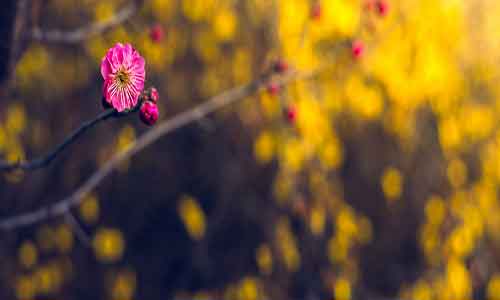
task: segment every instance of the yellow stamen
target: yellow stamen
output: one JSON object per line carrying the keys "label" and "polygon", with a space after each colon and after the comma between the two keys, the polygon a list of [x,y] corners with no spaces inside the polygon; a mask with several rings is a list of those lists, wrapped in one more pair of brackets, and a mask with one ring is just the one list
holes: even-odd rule
{"label": "yellow stamen", "polygon": [[126,70],[122,69],[120,69],[116,74],[116,81],[120,86],[124,86],[129,84],[130,82],[130,75]]}

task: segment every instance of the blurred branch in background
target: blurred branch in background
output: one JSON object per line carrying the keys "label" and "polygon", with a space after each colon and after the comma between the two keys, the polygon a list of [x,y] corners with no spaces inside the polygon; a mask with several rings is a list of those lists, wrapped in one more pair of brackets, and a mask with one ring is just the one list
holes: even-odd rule
{"label": "blurred branch in background", "polygon": [[55,147],[52,151],[43,156],[29,161],[21,162],[10,162],[0,161],[0,171],[27,170],[33,170],[42,168],[48,166],[57,156],[60,153],[67,147],[77,140],[84,132],[93,127],[102,121],[106,120],[113,116],[116,117],[121,116],[116,110],[112,109],[108,109],[100,114],[95,118],[84,123],[62,142]]}
{"label": "blurred branch in background", "polygon": [[[265,88],[267,81],[267,77],[242,86],[229,90],[211,98],[207,101],[185,112],[181,113],[170,119],[160,123],[153,129],[138,138],[134,145],[126,150],[119,153],[109,160],[103,167],[99,169],[77,189],[74,193],[54,204],[43,207],[35,211],[11,217],[0,222],[0,230],[10,230],[34,224],[50,218],[67,214],[71,208],[79,204],[84,197],[88,194],[123,161],[131,157],[156,141],[163,136],[191,123],[199,120],[209,114],[236,101],[243,99],[252,94]],[[299,73],[291,72],[275,82],[281,85],[299,79],[305,79],[316,75],[319,71],[308,73]],[[108,117],[113,114],[106,112],[104,115]]]}
{"label": "blurred branch in background", "polygon": [[62,43],[69,44],[78,43],[94,36],[102,34],[125,22],[133,16],[141,7],[144,0],[134,0],[121,9],[109,19],[101,22],[92,23],[82,27],[72,30],[49,30],[45,31],[39,28],[34,28],[31,33],[30,38],[35,41],[55,43]]}
{"label": "blurred branch in background", "polygon": [[[134,16],[143,4],[145,0],[133,0],[117,12],[110,18],[104,21],[89,24],[73,30],[45,30],[35,27],[31,31],[28,29],[31,25],[29,20],[30,4],[28,0],[24,0],[14,1],[11,0],[2,2],[3,6],[0,27],[0,40],[3,46],[0,52],[0,57],[4,58],[0,66],[0,85],[9,80],[13,69],[23,52],[23,48],[31,41],[55,43],[72,44],[81,42],[97,35],[103,34],[122,24]],[[5,89],[1,88],[0,95],[5,94]]]}
{"label": "blurred branch in background", "polygon": [[27,22],[26,16],[27,12],[28,2],[27,0],[11,0],[2,2],[2,11],[0,15],[0,42],[2,43],[2,47],[0,47],[0,57],[2,57],[0,65],[0,95],[3,95],[6,91],[3,86],[4,82],[8,81],[16,63],[20,56],[21,40],[20,36]]}

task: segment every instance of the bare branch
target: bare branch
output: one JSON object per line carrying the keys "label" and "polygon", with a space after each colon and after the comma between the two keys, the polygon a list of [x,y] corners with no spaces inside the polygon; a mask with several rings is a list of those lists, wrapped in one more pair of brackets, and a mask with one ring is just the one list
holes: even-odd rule
{"label": "bare branch", "polygon": [[62,142],[58,145],[50,152],[43,156],[29,161],[9,163],[10,162],[0,161],[0,171],[27,170],[33,170],[45,167],[49,165],[57,156],[60,153],[67,147],[77,140],[84,132],[93,127],[102,121],[106,120],[113,116],[120,116],[115,109],[108,109],[100,114],[95,118],[84,123],[78,128],[74,131]]}
{"label": "bare branch", "polygon": [[126,21],[134,15],[139,9],[143,1],[141,0],[135,0],[130,3],[121,9],[109,19],[101,22],[98,22],[72,30],[67,31],[61,30],[49,30],[45,31],[38,28],[34,28],[31,33],[30,38],[35,41],[55,43],[72,44],[78,43],[97,35],[102,34],[110,30]]}
{"label": "bare branch", "polygon": [[[189,110],[179,114],[168,120],[161,122],[153,129],[140,136],[133,146],[124,151],[119,153],[113,157],[92,175],[75,191],[69,196],[51,205],[46,206],[34,211],[22,214],[8,218],[0,222],[0,230],[11,230],[17,228],[26,226],[40,222],[49,218],[63,215],[73,207],[79,204],[86,195],[90,192],[122,162],[136,154],[162,137],[167,134],[193,122],[197,121],[207,115],[225,106],[251,95],[264,88],[268,80],[264,78],[242,86],[229,90],[211,98],[207,101]],[[319,72],[306,73],[302,74],[291,72],[274,83],[283,84],[296,80],[310,78]]]}
{"label": "bare branch", "polygon": [[8,86],[12,78],[14,68],[22,52],[23,44],[22,34],[27,26],[27,13],[29,9],[28,0],[10,0],[2,2],[2,10],[0,14],[0,39],[3,43],[0,47],[0,97],[5,96],[8,92]]}

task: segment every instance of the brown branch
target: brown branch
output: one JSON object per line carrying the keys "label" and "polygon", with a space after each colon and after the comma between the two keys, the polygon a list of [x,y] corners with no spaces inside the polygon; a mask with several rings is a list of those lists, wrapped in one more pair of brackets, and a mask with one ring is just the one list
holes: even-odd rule
{"label": "brown branch", "polygon": [[142,4],[143,0],[133,0],[132,2],[122,8],[109,19],[101,22],[98,22],[72,30],[67,31],[61,30],[49,30],[45,31],[38,28],[33,29],[29,38],[35,41],[55,43],[72,44],[78,43],[97,35],[104,33],[123,23],[136,14]]}
{"label": "brown branch", "polygon": [[8,92],[8,86],[12,78],[12,74],[15,66],[22,52],[23,44],[22,34],[24,31],[27,25],[28,0],[10,0],[2,2],[2,11],[0,14],[0,41],[2,41],[2,46],[0,46],[0,97],[4,97]]}
{"label": "brown branch", "polygon": [[[119,153],[113,157],[92,175],[76,190],[69,196],[53,204],[46,206],[34,211],[10,217],[0,222],[0,230],[11,230],[17,228],[34,224],[53,217],[65,215],[71,208],[79,204],[85,196],[89,193],[122,162],[136,154],[165,135],[193,122],[194,122],[219,109],[253,94],[263,89],[269,79],[265,78],[242,86],[229,90],[211,98],[207,101],[189,110],[179,114],[168,120],[161,122],[153,129],[144,134],[138,138],[133,146],[124,151]],[[300,74],[293,71],[274,82],[281,84],[285,84],[296,80],[310,78],[319,72],[315,72]]]}
{"label": "brown branch", "polygon": [[127,115],[125,114],[121,114],[113,109],[108,109],[93,119],[85,122],[75,130],[59,144],[53,149],[45,155],[28,161],[20,161],[16,162],[0,161],[0,172],[18,170],[34,170],[46,167],[66,148],[72,144],[88,130],[92,128],[101,122],[113,117],[119,117]]}

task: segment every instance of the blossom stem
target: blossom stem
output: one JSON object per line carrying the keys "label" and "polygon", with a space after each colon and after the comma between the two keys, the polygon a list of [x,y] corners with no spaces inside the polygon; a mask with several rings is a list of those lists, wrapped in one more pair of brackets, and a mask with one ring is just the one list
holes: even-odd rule
{"label": "blossom stem", "polygon": [[33,170],[42,168],[47,166],[67,147],[77,140],[84,132],[93,127],[102,121],[109,119],[111,117],[116,117],[123,116],[123,114],[119,114],[115,109],[108,109],[100,114],[95,118],[85,122],[78,128],[71,133],[68,137],[59,144],[51,151],[45,155],[35,159],[28,161],[10,163],[8,162],[0,162],[0,171],[27,170]]}

